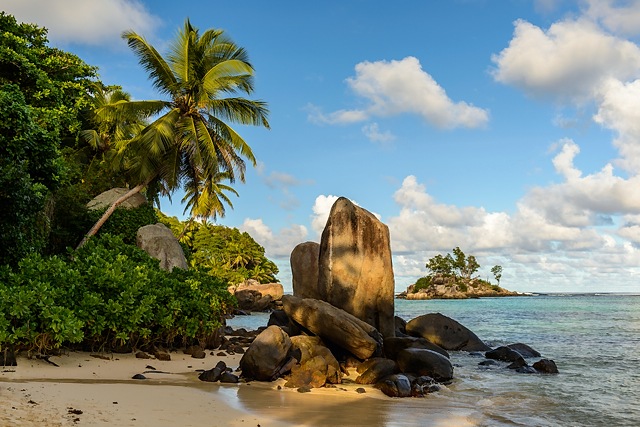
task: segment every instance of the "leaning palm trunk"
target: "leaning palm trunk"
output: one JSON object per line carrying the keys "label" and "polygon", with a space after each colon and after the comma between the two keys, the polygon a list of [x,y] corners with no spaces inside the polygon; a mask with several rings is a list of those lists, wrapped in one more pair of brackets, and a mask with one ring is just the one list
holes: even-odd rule
{"label": "leaning palm trunk", "polygon": [[105,212],[100,218],[86,234],[78,245],[76,250],[81,248],[89,239],[96,234],[113,213],[117,207],[129,198],[135,194],[140,192],[144,188],[149,184],[146,182],[136,186],[129,191],[125,194],[113,202]]}

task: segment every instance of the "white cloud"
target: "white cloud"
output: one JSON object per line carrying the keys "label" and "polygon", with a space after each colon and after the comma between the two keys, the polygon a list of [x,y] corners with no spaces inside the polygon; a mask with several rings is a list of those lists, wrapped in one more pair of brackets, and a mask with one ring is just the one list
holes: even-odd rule
{"label": "white cloud", "polygon": [[463,101],[455,102],[449,98],[445,91],[422,67],[417,58],[409,56],[401,60],[366,62],[358,63],[355,67],[356,75],[345,80],[355,94],[367,100],[368,104],[364,109],[340,110],[324,115],[317,107],[311,106],[309,119],[314,122],[331,124],[360,122],[375,117],[387,117],[405,114],[417,115],[438,128],[454,128],[458,127],[477,128],[485,125],[489,119],[489,112]]}
{"label": "white cloud", "polygon": [[336,200],[340,197],[332,195],[324,196],[326,195],[319,195],[315,200],[315,202],[312,208],[311,227],[316,233],[318,237],[322,234],[328,218],[331,209]]}
{"label": "white cloud", "polygon": [[34,23],[49,30],[48,37],[50,41],[66,44],[109,45],[121,43],[120,36],[123,31],[131,29],[147,36],[152,33],[160,23],[160,19],[152,14],[141,1],[135,0],[30,0],[8,1],[4,0],[0,2],[4,11],[15,16],[18,21]]}
{"label": "white cloud", "polygon": [[626,35],[635,35],[640,33],[640,0],[627,0],[623,1],[611,0],[587,0],[588,6],[586,15],[599,22],[609,30],[615,33]]}
{"label": "white cloud", "polygon": [[387,131],[380,131],[378,123],[373,122],[362,127],[362,130],[364,134],[370,141],[385,144],[393,141],[397,138],[391,132]]}
{"label": "white cloud", "polygon": [[594,121],[609,129],[616,131],[617,135],[613,142],[619,150],[621,157],[617,163],[626,170],[636,174],[640,173],[640,79],[628,83],[624,83],[610,78],[599,90],[599,107],[597,113],[594,117]]}
{"label": "white cloud", "polygon": [[302,242],[306,239],[308,233],[306,228],[302,225],[291,225],[290,227],[279,230],[277,234],[274,234],[270,227],[265,224],[261,218],[255,219],[247,218],[239,228],[240,230],[248,233],[261,245],[265,248],[265,253],[267,257],[282,258],[288,258],[296,245]]}
{"label": "white cloud", "polygon": [[515,86],[535,97],[550,97],[566,101],[587,101],[593,98],[601,86],[612,78],[624,81],[631,78],[640,77],[640,48],[632,42],[618,38],[606,33],[590,20],[582,19],[556,22],[546,31],[528,22],[521,20],[516,21],[514,35],[508,47],[491,58],[497,67],[492,74],[497,81]]}

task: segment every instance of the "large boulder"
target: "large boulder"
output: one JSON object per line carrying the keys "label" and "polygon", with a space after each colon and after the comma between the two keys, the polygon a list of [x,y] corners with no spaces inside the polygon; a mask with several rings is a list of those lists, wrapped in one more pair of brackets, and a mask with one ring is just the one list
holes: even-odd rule
{"label": "large boulder", "polygon": [[238,309],[245,311],[250,311],[259,312],[266,311],[271,305],[273,301],[272,297],[269,295],[262,295],[259,291],[250,289],[242,289],[234,293],[238,302]]}
{"label": "large boulder", "polygon": [[396,374],[388,376],[377,383],[375,387],[379,389],[386,395],[390,397],[407,397],[411,396],[412,389],[412,385],[409,379],[406,375],[402,374]]}
{"label": "large boulder", "polygon": [[[91,210],[96,210],[105,209],[112,205],[115,201],[125,194],[130,190],[126,188],[114,188],[101,193],[89,202],[87,204],[87,208]],[[119,207],[130,209],[136,208],[147,203],[146,197],[139,193],[135,193],[120,204]]]}
{"label": "large boulder", "polygon": [[136,237],[136,243],[138,247],[146,252],[152,257],[160,260],[160,267],[165,270],[170,271],[176,267],[187,270],[188,266],[183,250],[178,241],[170,229],[160,222],[156,224],[147,225],[138,229]]}
{"label": "large boulder", "polygon": [[360,375],[356,379],[356,383],[361,384],[376,384],[384,378],[394,374],[398,372],[398,366],[396,362],[387,358],[378,357],[372,358],[364,362],[358,367],[357,371]]}
{"label": "large boulder", "polygon": [[319,261],[318,288],[321,299],[351,314],[373,326],[385,337],[395,336],[394,311],[394,280],[388,227],[377,219],[372,213],[355,205],[342,196],[333,205],[321,238]]}
{"label": "large boulder", "polygon": [[421,348],[431,350],[439,353],[448,358],[449,358],[449,352],[423,338],[406,336],[408,337],[389,337],[384,339],[384,347],[385,357],[396,360],[399,352],[407,348]]}
{"label": "large boulder", "polygon": [[323,295],[320,294],[318,288],[318,277],[319,271],[318,267],[320,248],[320,244],[313,242],[305,242],[297,245],[293,250],[290,256],[290,261],[292,277],[293,295],[303,298],[323,299]]}
{"label": "large boulder", "polygon": [[308,298],[304,299],[289,295],[285,295],[282,299],[284,311],[290,319],[321,338],[326,342],[331,342],[361,359],[366,359],[381,352],[382,344],[382,338],[375,328],[352,315],[323,301]]}
{"label": "large boulder", "polygon": [[292,368],[290,374],[287,378],[286,387],[295,387],[293,388],[306,387],[317,388],[327,384],[337,384],[341,382],[342,374],[339,363],[328,348],[324,346],[320,338],[316,336],[310,336],[300,335],[291,337],[292,347],[291,355],[298,361]]}
{"label": "large boulder", "polygon": [[414,374],[420,376],[428,376],[438,381],[450,381],[453,377],[453,366],[449,360],[439,353],[427,349],[409,348],[399,352],[397,359],[401,372]]}
{"label": "large boulder", "polygon": [[240,361],[240,367],[243,377],[260,381],[271,381],[277,378],[284,373],[290,359],[290,352],[292,344],[289,336],[280,328],[276,326],[269,326],[256,337],[243,356]]}
{"label": "large boulder", "polygon": [[488,351],[492,349],[483,342],[471,331],[456,321],[439,313],[429,313],[413,319],[407,323],[406,328],[407,333],[412,336],[422,337],[444,349],[452,351]]}
{"label": "large boulder", "polygon": [[272,301],[278,301],[283,297],[284,293],[283,285],[279,283],[272,283],[262,284],[253,279],[249,279],[236,285],[231,286],[228,288],[229,292],[233,294],[243,290],[257,291],[263,296],[270,296]]}

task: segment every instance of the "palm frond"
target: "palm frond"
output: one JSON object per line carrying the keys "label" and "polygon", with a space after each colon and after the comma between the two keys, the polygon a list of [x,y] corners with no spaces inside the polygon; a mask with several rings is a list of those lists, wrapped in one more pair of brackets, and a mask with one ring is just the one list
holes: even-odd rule
{"label": "palm frond", "polygon": [[209,117],[216,117],[220,119],[242,124],[246,124],[270,128],[267,118],[269,112],[265,102],[250,100],[243,98],[221,98],[212,100],[207,104]]}
{"label": "palm frond", "polygon": [[122,34],[122,38],[126,39],[129,46],[137,57],[139,62],[150,76],[153,86],[162,93],[170,94],[174,93],[176,85],[176,79],[171,69],[167,63],[154,47],[147,42],[144,38],[132,31],[126,31]]}

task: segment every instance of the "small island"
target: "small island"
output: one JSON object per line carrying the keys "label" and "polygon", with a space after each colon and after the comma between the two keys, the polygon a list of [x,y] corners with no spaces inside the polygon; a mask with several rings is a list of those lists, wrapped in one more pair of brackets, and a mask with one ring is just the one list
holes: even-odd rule
{"label": "small island", "polygon": [[488,297],[521,296],[522,294],[502,288],[499,284],[502,274],[502,267],[498,265],[494,266],[491,270],[496,280],[497,284],[473,276],[480,267],[474,255],[466,256],[460,248],[456,247],[452,251],[454,255],[448,254],[446,256],[438,255],[428,260],[426,267],[431,273],[420,278],[413,284],[409,285],[407,289],[395,297],[399,299],[416,300],[439,299],[462,299]]}

